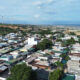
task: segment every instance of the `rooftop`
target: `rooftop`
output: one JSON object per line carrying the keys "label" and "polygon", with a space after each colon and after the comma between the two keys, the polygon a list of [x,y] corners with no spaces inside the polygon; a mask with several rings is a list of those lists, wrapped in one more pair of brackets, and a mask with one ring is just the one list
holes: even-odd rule
{"label": "rooftop", "polygon": [[63,79],[61,80],[75,80],[75,76],[71,75],[64,75]]}

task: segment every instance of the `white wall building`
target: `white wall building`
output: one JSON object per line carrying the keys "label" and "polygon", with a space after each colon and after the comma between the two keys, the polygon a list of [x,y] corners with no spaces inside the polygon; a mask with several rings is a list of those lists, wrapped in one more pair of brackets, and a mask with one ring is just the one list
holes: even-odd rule
{"label": "white wall building", "polygon": [[36,38],[32,37],[28,38],[28,45],[37,45],[38,44],[38,40]]}

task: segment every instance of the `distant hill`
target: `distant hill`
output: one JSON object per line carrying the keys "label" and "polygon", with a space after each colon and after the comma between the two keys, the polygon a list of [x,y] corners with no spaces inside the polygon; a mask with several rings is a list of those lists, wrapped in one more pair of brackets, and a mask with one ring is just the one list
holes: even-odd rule
{"label": "distant hill", "polygon": [[18,25],[8,24],[0,24],[0,27],[13,29],[16,30],[17,29],[21,30],[25,30],[25,29],[22,25]]}
{"label": "distant hill", "polygon": [[18,30],[7,27],[0,27],[0,35],[5,35],[12,32],[18,32],[16,31]]}

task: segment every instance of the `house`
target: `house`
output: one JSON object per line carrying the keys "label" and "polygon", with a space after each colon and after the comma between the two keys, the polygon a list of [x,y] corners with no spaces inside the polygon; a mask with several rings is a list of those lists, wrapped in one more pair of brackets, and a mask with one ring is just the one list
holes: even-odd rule
{"label": "house", "polygon": [[1,48],[0,51],[0,55],[7,54],[8,51],[9,53],[10,48],[6,47],[5,48]]}
{"label": "house", "polygon": [[14,52],[10,52],[10,53],[13,57],[14,58],[16,59],[17,58],[20,56],[19,51],[12,51]]}
{"label": "house", "polygon": [[68,73],[75,74],[75,78],[77,78],[74,80],[80,80],[80,58],[72,58],[72,60],[70,60],[67,62],[68,72]]}
{"label": "house", "polygon": [[2,41],[7,42],[8,40],[9,39],[4,37],[2,40]]}
{"label": "house", "polygon": [[50,65],[48,61],[44,60],[35,59],[31,64],[31,65],[41,69],[46,69],[50,70],[51,69]]}
{"label": "house", "polygon": [[63,78],[61,79],[64,80],[75,80],[75,75],[71,74],[64,74]]}
{"label": "house", "polygon": [[[71,60],[70,60],[67,62],[68,70],[69,73],[75,74],[76,78],[76,80],[80,80],[80,53],[76,53],[78,52],[74,53],[71,53],[69,56]],[[77,45],[74,45],[74,50],[76,47],[75,46]],[[78,46],[79,46],[79,45],[78,44]],[[77,48],[78,48],[78,47],[77,46]]]}
{"label": "house", "polygon": [[13,40],[9,39],[8,42],[10,44],[17,43],[18,41],[17,40]]}
{"label": "house", "polygon": [[47,37],[45,38],[50,38],[51,36],[51,34],[45,35]]}
{"label": "house", "polygon": [[43,69],[50,69],[50,63],[48,61],[48,57],[44,56],[42,55],[44,54],[36,53],[35,54],[31,54],[29,58],[28,56],[26,61],[27,65],[31,65],[31,66]]}
{"label": "house", "polygon": [[54,52],[52,50],[46,49],[43,51],[47,54],[54,55]]}
{"label": "house", "polygon": [[26,63],[27,65],[33,62],[36,58],[37,57],[33,57],[31,56],[26,59]]}
{"label": "house", "polygon": [[70,35],[66,34],[65,37],[61,38],[63,40],[67,40],[73,38],[74,38],[75,41],[78,41],[78,37],[74,35]]}
{"label": "house", "polygon": [[7,61],[14,59],[13,58],[13,56],[11,55],[4,55],[0,57],[0,60]]}
{"label": "house", "polygon": [[78,43],[74,44],[73,43],[71,53],[80,53],[80,44]]}
{"label": "house", "polygon": [[24,47],[19,50],[24,52],[28,50]]}
{"label": "house", "polygon": [[28,45],[37,45],[39,41],[40,40],[36,40],[38,39],[34,37],[29,37],[28,40]]}
{"label": "house", "polygon": [[0,36],[0,40],[4,39],[2,38],[4,37]]}
{"label": "house", "polygon": [[59,47],[61,47],[61,42],[55,42],[54,46]]}
{"label": "house", "polygon": [[37,59],[45,61],[49,60],[48,59],[48,57],[41,56],[40,55]]}
{"label": "house", "polygon": [[48,80],[49,72],[46,70],[42,69],[38,69],[37,71],[36,69],[37,75],[37,80]]}
{"label": "house", "polygon": [[6,35],[5,38],[14,39],[17,35],[17,33],[10,33]]}
{"label": "house", "polygon": [[1,66],[0,64],[0,73],[5,72],[3,71],[7,70],[8,66],[7,68],[6,66],[2,64]]}
{"label": "house", "polygon": [[8,71],[8,67],[4,65],[5,61],[1,60],[0,61],[0,80],[6,80],[8,76],[8,72],[6,71]]}
{"label": "house", "polygon": [[0,77],[0,80],[6,80],[6,78]]}
{"label": "house", "polygon": [[9,45],[5,42],[1,42],[3,43],[0,43],[0,48],[8,46]]}

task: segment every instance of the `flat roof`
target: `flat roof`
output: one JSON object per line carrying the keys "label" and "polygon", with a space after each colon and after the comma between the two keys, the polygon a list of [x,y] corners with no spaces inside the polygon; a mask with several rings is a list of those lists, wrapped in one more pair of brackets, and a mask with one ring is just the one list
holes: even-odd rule
{"label": "flat roof", "polygon": [[69,75],[64,75],[63,79],[61,80],[75,80],[75,76],[73,75],[71,75],[67,74]]}
{"label": "flat roof", "polygon": [[0,71],[3,71],[7,69],[7,67],[5,66],[0,66]]}

